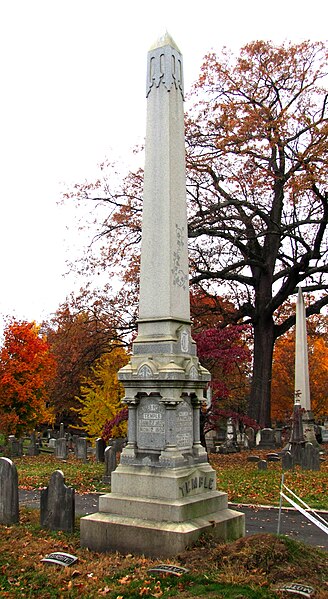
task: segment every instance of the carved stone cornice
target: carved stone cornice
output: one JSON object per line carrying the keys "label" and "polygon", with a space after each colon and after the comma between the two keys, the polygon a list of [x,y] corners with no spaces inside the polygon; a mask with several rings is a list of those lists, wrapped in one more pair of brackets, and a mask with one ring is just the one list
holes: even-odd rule
{"label": "carved stone cornice", "polygon": [[173,87],[181,92],[182,98],[184,97],[182,63],[182,57],[177,47],[169,36],[165,36],[162,40],[159,41],[157,46],[153,47],[148,53],[146,94],[147,98],[153,86],[157,88],[162,84],[169,93]]}

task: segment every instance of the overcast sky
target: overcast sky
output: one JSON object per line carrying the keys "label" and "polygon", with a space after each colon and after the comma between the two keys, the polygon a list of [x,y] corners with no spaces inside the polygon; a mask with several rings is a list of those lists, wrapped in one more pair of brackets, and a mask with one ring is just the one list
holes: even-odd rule
{"label": "overcast sky", "polygon": [[167,29],[183,53],[186,91],[197,77],[203,56],[211,49],[219,51],[224,44],[236,51],[246,43],[259,38],[276,42],[327,39],[327,20],[328,12],[326,0],[314,0],[304,3],[299,0],[276,0],[270,3],[256,0],[227,2],[208,0],[197,2],[190,0],[120,0],[1,0],[0,5],[0,46],[1,68],[0,117],[0,179],[1,201],[0,242],[0,317],[7,314],[39,322],[56,309],[73,287],[74,279],[61,277],[65,271],[65,260],[74,254],[76,245],[84,245],[83,233],[78,240],[72,234],[73,210],[56,205],[65,187],[95,177],[97,165],[107,156],[127,165],[132,158],[132,146],[144,140],[146,112],[145,89],[146,57],[149,47]]}

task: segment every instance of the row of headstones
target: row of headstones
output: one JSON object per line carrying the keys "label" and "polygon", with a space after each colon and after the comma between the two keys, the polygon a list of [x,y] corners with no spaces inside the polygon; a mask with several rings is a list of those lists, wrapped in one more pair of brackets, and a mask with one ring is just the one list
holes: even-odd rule
{"label": "row of headstones", "polygon": [[307,470],[314,470],[319,471],[322,459],[320,455],[320,451],[311,443],[307,443],[296,452],[287,451],[283,451],[279,453],[268,453],[265,461],[258,456],[248,456],[247,461],[252,462],[256,462],[259,470],[267,470],[268,466],[268,462],[276,462],[281,461],[283,471],[293,469],[297,465],[301,466],[302,469]]}
{"label": "row of headstones", "polygon": [[[49,486],[41,491],[40,500],[40,523],[42,527],[56,530],[73,531],[75,519],[75,490],[66,486],[63,471],[57,470],[52,475],[50,479]],[[16,465],[8,458],[2,457],[0,460],[0,524],[10,525],[19,522],[19,504],[18,477]]]}
{"label": "row of headstones", "polygon": [[[227,421],[226,431],[221,430],[213,433],[212,440],[207,435],[207,444],[209,445],[209,449],[215,449],[221,453],[234,453],[239,451],[242,449],[250,449],[257,447],[260,449],[274,449],[281,446],[282,440],[282,429],[265,428],[256,432],[253,427],[246,427],[242,433],[235,425],[232,419],[230,417]],[[222,443],[217,446],[216,441]]]}
{"label": "row of headstones", "polygon": [[[75,520],[75,490],[66,486],[63,472],[57,469],[51,476],[49,484],[46,488],[41,490],[40,499],[40,523],[42,527],[53,530],[73,531]],[[19,522],[19,506],[18,477],[16,465],[8,458],[2,457],[0,460],[0,524],[10,525]],[[117,466],[116,453],[117,446],[115,444],[105,448],[104,455],[105,471],[102,480],[105,484],[111,483],[111,475]]]}
{"label": "row of headstones", "polygon": [[[106,462],[105,454],[107,449],[113,448],[113,452],[121,451],[127,440],[123,438],[115,439],[111,439],[108,446],[107,445],[103,438],[97,438],[95,445],[95,454],[97,462]],[[88,454],[88,443],[86,438],[82,437],[75,437],[73,445],[73,450],[76,458],[86,462]],[[58,438],[55,443],[55,456],[59,459],[67,459],[69,446],[65,438]]]}
{"label": "row of headstones", "polygon": [[[56,438],[52,437],[49,440],[54,450],[55,456],[59,459],[67,459],[69,450],[74,451],[76,458],[86,462],[88,454],[88,443],[86,437],[78,437],[77,435],[69,436],[67,433],[61,432],[65,436]],[[23,439],[16,439],[14,435],[10,435],[8,439],[9,441],[9,457],[19,457],[23,456]],[[96,439],[96,462],[105,462],[105,450],[107,446],[105,441],[101,438]],[[36,439],[35,433],[32,433],[30,437],[30,444],[27,451],[29,456],[38,456],[40,451],[39,444]],[[116,451],[120,451],[126,440],[124,439],[119,439],[115,440],[111,440],[110,445],[116,444]]]}
{"label": "row of headstones", "polygon": [[[68,451],[71,447],[77,456],[81,455],[81,459],[84,459],[87,448],[87,441],[85,438],[74,436],[70,439],[66,433],[65,437],[60,437],[56,438],[52,437],[49,439],[48,446],[54,449],[55,455],[61,458],[66,459]],[[13,435],[8,436],[9,456],[12,457],[21,457],[24,455],[23,446],[23,438],[18,439]],[[37,440],[34,432],[30,436],[30,443],[27,449],[27,455],[32,456],[37,456],[40,452],[40,440]],[[84,445],[86,449],[84,451]]]}

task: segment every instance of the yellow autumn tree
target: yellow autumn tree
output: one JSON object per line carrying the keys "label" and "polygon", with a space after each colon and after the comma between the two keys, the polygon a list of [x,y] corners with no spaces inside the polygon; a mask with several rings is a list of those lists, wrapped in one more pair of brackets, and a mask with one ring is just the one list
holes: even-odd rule
{"label": "yellow autumn tree", "polygon": [[[82,407],[72,409],[77,412],[89,437],[93,441],[101,435],[106,420],[113,419],[118,412],[122,409],[121,399],[124,393],[122,384],[118,381],[117,374],[119,369],[127,364],[129,358],[124,348],[117,346],[113,346],[110,352],[104,354],[95,362],[90,376],[84,378],[80,390],[80,397],[77,398]],[[123,422],[117,426],[113,432],[113,436],[126,436],[126,431],[127,423]]]}

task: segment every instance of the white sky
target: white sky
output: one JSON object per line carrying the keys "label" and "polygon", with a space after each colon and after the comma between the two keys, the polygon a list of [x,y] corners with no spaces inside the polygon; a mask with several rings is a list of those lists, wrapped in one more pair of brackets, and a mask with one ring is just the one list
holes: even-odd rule
{"label": "white sky", "polygon": [[314,0],[305,3],[300,0],[276,0],[272,3],[256,0],[225,2],[218,0],[168,0],[160,2],[150,0],[0,0],[0,54],[1,58],[0,119],[0,282],[0,317],[7,314],[39,322],[57,308],[74,286],[74,279],[61,277],[66,270],[65,260],[73,255],[75,244],[83,246],[83,233],[79,239],[69,240],[66,228],[72,225],[74,211],[57,206],[63,186],[86,180],[91,181],[97,172],[96,165],[106,157],[113,157],[128,165],[134,144],[144,141],[146,108],[145,91],[146,56],[149,47],[167,29],[183,53],[186,91],[197,77],[203,56],[211,49],[219,51],[224,44],[237,51],[245,43],[258,39],[270,39],[276,42],[327,39],[327,22],[328,10],[326,0]]}

